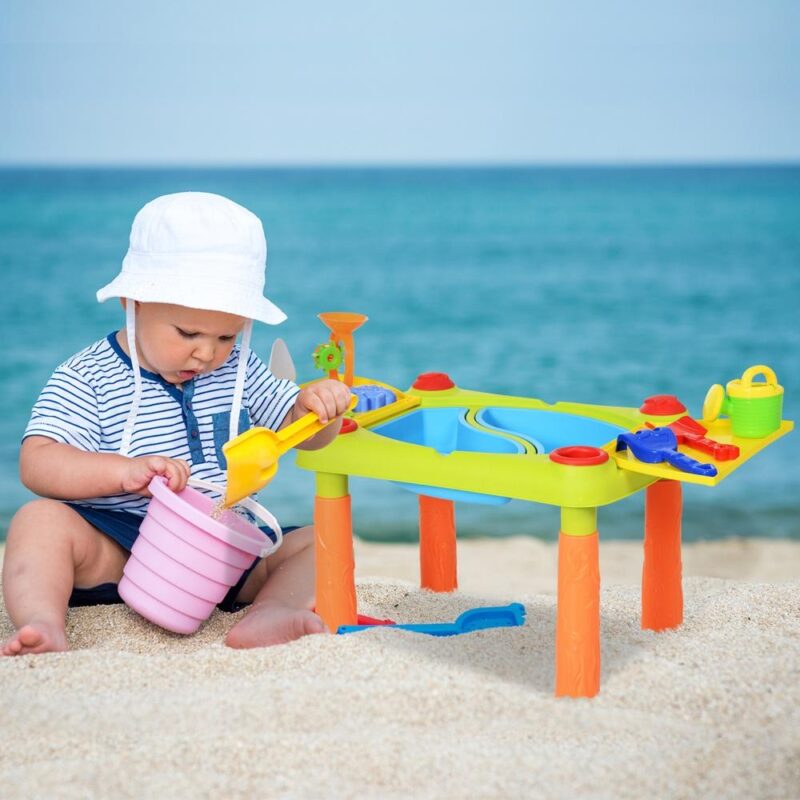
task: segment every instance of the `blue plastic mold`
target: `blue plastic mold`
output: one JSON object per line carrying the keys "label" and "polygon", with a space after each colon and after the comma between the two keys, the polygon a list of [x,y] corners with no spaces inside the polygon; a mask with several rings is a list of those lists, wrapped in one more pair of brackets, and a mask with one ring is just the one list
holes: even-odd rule
{"label": "blue plastic mold", "polygon": [[495,407],[486,407],[477,413],[476,420],[482,424],[497,430],[514,434],[534,444],[539,452],[550,452],[559,447],[573,445],[582,445],[600,447],[614,440],[625,428],[592,418],[564,412],[535,409],[522,409]]}
{"label": "blue plastic mold", "polygon": [[429,447],[444,455],[457,451],[467,451],[493,453],[521,453],[525,451],[520,444],[508,438],[475,428],[466,421],[467,408],[429,408],[416,410],[371,429],[374,433],[407,443]]}
{"label": "blue plastic mold", "polygon": [[396,397],[395,393],[384,387],[372,384],[352,387],[352,392],[358,399],[356,406],[353,410],[358,413],[369,411],[386,406],[396,401]]}
{"label": "blue plastic mold", "polygon": [[512,603],[507,606],[474,608],[463,612],[453,623],[402,624],[360,625],[340,626],[336,634],[343,634],[355,632],[375,627],[399,629],[436,636],[452,636],[497,627],[513,627],[523,625],[525,620],[525,609],[523,605],[518,603]]}

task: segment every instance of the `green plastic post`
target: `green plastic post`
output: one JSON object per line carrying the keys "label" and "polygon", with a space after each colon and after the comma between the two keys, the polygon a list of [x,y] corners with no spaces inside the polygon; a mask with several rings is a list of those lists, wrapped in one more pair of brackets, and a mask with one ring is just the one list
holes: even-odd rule
{"label": "green plastic post", "polygon": [[593,534],[597,531],[597,509],[593,507],[583,508],[577,508],[561,507],[561,532],[566,535],[575,536],[585,536]]}
{"label": "green plastic post", "polygon": [[318,497],[329,498],[336,498],[348,495],[348,476],[344,475],[318,472],[316,475],[316,493]]}

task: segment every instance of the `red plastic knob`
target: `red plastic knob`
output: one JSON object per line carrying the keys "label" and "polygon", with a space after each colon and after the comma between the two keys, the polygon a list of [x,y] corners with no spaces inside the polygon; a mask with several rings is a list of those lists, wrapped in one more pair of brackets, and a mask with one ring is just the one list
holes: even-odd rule
{"label": "red plastic knob", "polygon": [[357,422],[351,418],[344,418],[338,435],[341,435],[351,433],[355,431],[359,427]]}
{"label": "red plastic knob", "polygon": [[449,389],[455,387],[455,383],[451,379],[446,373],[438,372],[427,372],[419,375],[413,384],[413,388],[426,391],[440,391]]}
{"label": "red plastic knob", "polygon": [[597,447],[576,445],[577,446],[567,446],[558,448],[552,451],[549,456],[551,461],[571,466],[589,466],[602,464],[609,460],[609,456],[607,452]]}
{"label": "red plastic knob", "polygon": [[646,398],[643,404],[639,409],[641,413],[652,416],[671,416],[684,413],[688,409],[673,395],[655,395]]}

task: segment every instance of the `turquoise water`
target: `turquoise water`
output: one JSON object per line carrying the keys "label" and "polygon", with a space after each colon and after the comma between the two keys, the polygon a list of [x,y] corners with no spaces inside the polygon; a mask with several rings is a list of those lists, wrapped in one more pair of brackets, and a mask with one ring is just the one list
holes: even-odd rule
{"label": "turquoise water", "polygon": [[[800,393],[800,167],[765,168],[505,169],[89,170],[0,170],[0,260],[6,288],[0,297],[0,381],[0,530],[4,532],[16,507],[30,497],[15,475],[18,441],[31,406],[54,365],[123,322],[118,304],[96,304],[93,293],[118,272],[134,212],[157,194],[191,189],[220,192],[251,208],[263,219],[269,242],[268,295],[290,315],[279,331],[294,354],[300,380],[315,377],[309,353],[327,336],[315,313],[326,310],[354,310],[371,317],[357,335],[357,371],[405,389],[420,371],[446,371],[462,387],[564,400],[636,406],[650,393],[676,393],[696,416],[709,384],[737,377],[751,363],[771,364],[786,390],[784,417],[796,419]],[[800,435],[794,433],[748,463],[718,488],[686,487],[684,536],[687,540],[736,534],[800,538]],[[412,540],[416,530],[416,497],[389,485],[352,480],[355,526],[363,537],[384,540]],[[499,507],[459,504],[456,515],[461,535],[523,534],[553,539],[558,526],[558,510],[515,502]],[[261,498],[285,523],[310,520],[314,479],[287,460]],[[602,537],[640,537],[642,496],[600,510]],[[276,330],[258,327],[254,345],[266,357]]]}

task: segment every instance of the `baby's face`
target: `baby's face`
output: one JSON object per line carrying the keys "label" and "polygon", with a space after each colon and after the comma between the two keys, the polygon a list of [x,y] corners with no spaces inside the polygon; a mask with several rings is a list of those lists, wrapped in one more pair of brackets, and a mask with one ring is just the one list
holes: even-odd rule
{"label": "baby's face", "polygon": [[136,334],[143,368],[158,374],[170,383],[179,384],[189,380],[197,375],[214,371],[226,361],[245,322],[245,318],[228,313],[195,309],[170,304],[154,303],[136,303]]}

